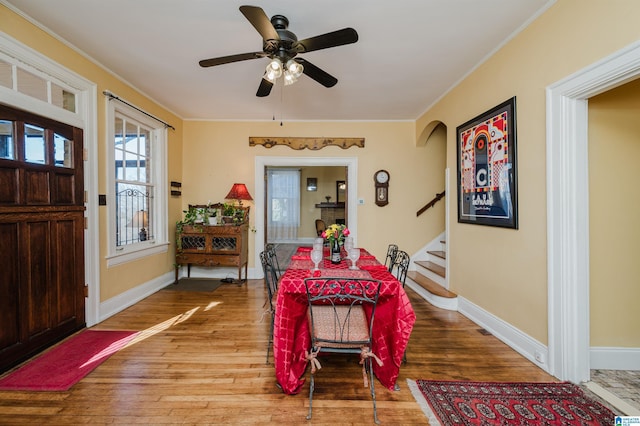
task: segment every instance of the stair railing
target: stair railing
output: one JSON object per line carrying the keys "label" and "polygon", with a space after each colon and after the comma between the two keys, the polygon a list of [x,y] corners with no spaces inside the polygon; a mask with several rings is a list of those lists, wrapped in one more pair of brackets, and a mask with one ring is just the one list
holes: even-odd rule
{"label": "stair railing", "polygon": [[445,191],[441,191],[443,192],[436,194],[436,196],[429,202],[423,207],[419,210],[417,211],[416,216],[420,216],[423,213],[428,209],[432,207],[445,196]]}

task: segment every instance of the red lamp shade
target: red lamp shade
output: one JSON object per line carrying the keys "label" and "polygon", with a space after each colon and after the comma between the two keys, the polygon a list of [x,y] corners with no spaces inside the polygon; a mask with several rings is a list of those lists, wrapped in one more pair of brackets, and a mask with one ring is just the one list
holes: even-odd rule
{"label": "red lamp shade", "polygon": [[245,184],[238,183],[234,183],[231,189],[225,198],[227,199],[246,200],[253,200],[247,189]]}

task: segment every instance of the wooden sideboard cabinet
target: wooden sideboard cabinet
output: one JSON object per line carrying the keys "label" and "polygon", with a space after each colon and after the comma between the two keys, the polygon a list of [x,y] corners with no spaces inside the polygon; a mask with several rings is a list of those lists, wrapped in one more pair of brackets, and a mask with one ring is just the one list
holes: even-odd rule
{"label": "wooden sideboard cabinet", "polygon": [[206,225],[184,226],[181,233],[177,237],[176,259],[175,280],[176,285],[178,281],[178,272],[180,265],[187,265],[187,276],[190,276],[191,265],[211,267],[226,266],[236,266],[238,270],[238,282],[242,282],[242,269],[244,265],[244,280],[247,280],[248,262],[248,222],[238,225]]}

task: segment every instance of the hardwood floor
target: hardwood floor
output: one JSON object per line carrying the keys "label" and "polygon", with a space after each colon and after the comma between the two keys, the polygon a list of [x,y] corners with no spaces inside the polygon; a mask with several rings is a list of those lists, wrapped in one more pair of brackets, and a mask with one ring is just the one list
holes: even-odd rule
{"label": "hardwood floor", "polygon": [[[140,337],[129,346],[114,355],[67,392],[28,392],[0,391],[0,424],[128,424],[315,424],[373,424],[372,406],[368,390],[362,387],[361,370],[357,359],[323,359],[323,369],[317,374],[313,420],[305,421],[308,404],[308,386],[297,396],[284,395],[276,386],[272,360],[265,364],[269,319],[262,314],[266,293],[261,280],[251,280],[244,285],[226,284],[211,293],[168,291],[161,291],[99,324],[95,329],[125,329],[142,331]],[[429,424],[407,387],[406,379],[529,381],[557,381],[491,335],[481,333],[478,326],[460,314],[435,308],[407,288],[417,319],[407,351],[408,363],[401,368],[399,380],[400,390],[392,393],[376,382],[379,420],[384,424]]]}

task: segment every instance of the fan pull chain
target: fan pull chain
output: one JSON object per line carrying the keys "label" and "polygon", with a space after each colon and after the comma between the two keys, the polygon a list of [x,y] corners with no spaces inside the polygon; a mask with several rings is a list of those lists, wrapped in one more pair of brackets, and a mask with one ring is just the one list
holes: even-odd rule
{"label": "fan pull chain", "polygon": [[283,116],[283,108],[284,84],[281,84],[280,87],[281,93],[281,97],[280,101],[281,101],[280,109],[281,109],[280,114],[281,116],[280,121],[280,125],[282,128],[283,124],[282,118]]}

